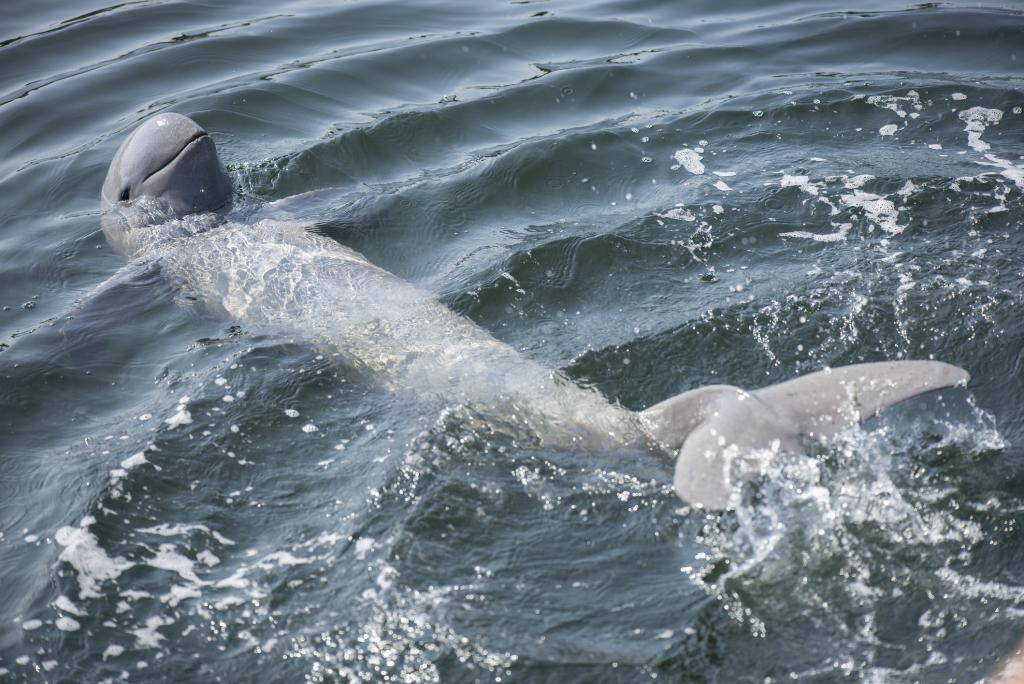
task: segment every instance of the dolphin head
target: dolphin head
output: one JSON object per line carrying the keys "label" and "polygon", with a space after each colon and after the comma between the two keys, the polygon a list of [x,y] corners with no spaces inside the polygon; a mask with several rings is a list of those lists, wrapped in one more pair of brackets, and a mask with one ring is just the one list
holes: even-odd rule
{"label": "dolphin head", "polygon": [[[176,113],[164,113],[151,117],[129,135],[119,148],[110,166],[101,191],[104,209],[121,208],[131,206],[144,199],[165,218],[180,218],[190,214],[227,211],[231,206],[232,187],[217,154],[214,142],[204,129],[187,117]],[[103,222],[109,240],[117,246],[122,238],[113,228],[120,222],[112,220]],[[146,224],[146,219],[137,216],[128,221],[132,229]]]}

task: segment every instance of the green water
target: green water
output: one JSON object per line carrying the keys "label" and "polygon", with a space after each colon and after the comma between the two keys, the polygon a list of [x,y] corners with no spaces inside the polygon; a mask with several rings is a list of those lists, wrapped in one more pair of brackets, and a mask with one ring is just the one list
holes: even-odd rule
{"label": "green water", "polygon": [[[598,2],[129,3],[108,7],[12,1],[0,26],[0,675],[0,681],[782,682],[976,682],[1024,635],[1024,375],[1024,236],[1024,9],[1017,2],[928,4],[621,0]],[[381,391],[303,340],[245,326],[181,301],[158,271],[131,274],[100,233],[99,188],[116,146],[143,119],[162,110],[191,115],[213,135],[238,192],[235,221],[284,212],[435,296],[529,357],[635,410],[706,383],[763,386],[824,367],[864,361],[935,357],[969,369],[971,384],[910,401],[802,457],[780,458],[731,513],[707,514],[686,508],[672,492],[670,466],[637,450],[600,454],[532,446]]]}

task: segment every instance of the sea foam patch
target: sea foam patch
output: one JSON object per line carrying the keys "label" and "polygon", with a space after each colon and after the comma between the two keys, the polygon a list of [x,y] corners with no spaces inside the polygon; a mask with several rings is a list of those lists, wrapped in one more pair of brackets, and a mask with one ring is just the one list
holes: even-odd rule
{"label": "sea foam patch", "polygon": [[852,194],[841,195],[840,199],[845,206],[858,208],[862,210],[866,218],[874,225],[880,228],[887,233],[893,235],[901,233],[907,226],[898,224],[898,210],[892,201],[869,192],[855,190]]}
{"label": "sea foam patch", "polygon": [[180,398],[174,414],[167,418],[164,422],[168,425],[169,429],[174,429],[181,426],[191,424],[193,421],[191,413],[188,409],[188,404],[191,399],[187,395]]}
{"label": "sea foam patch", "polygon": [[809,239],[820,242],[838,242],[846,239],[852,227],[852,223],[842,223],[837,226],[833,225],[837,230],[831,233],[815,233],[807,231],[791,231],[780,233],[781,237],[789,237]]}
{"label": "sea foam patch", "polygon": [[922,101],[918,92],[914,90],[909,90],[905,96],[885,95],[875,95],[867,97],[867,103],[882,109],[886,109],[895,113],[901,118],[906,118],[908,115],[908,109],[919,111],[923,109]]}
{"label": "sea foam patch", "polygon": [[987,127],[998,124],[1002,118],[1003,114],[1001,110],[978,106],[962,111],[958,115],[959,119],[965,123],[965,131],[968,135],[968,146],[979,152],[985,152],[991,148],[990,144],[980,139]]}
{"label": "sea foam patch", "polygon": [[[89,531],[88,524],[83,524],[78,527],[65,526],[57,530],[55,538],[58,544],[64,547],[58,559],[71,565],[78,574],[79,594],[81,598],[97,598],[101,596],[99,589],[104,582],[117,579],[123,572],[135,565],[121,557],[111,557],[100,547],[97,537]],[[83,523],[90,522],[83,519]]]}
{"label": "sea foam patch", "polygon": [[703,157],[697,151],[688,148],[684,148],[674,152],[673,157],[677,164],[671,168],[675,169],[682,168],[694,175],[700,175],[705,173],[705,166],[702,161]]}

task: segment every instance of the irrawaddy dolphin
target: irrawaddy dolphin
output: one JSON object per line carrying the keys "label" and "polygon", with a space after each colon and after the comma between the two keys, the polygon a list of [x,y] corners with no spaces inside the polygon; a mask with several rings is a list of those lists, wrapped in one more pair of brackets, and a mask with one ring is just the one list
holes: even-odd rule
{"label": "irrawaddy dolphin", "polygon": [[577,386],[561,373],[529,360],[426,293],[374,265],[357,252],[292,222],[267,220],[245,225],[224,220],[232,202],[232,185],[219,160],[213,140],[193,120],[178,114],[164,113],[148,119],[124,141],[113,160],[102,189],[104,231],[111,246],[133,259],[155,264],[178,293],[239,322],[268,331],[280,330],[331,350],[348,366],[365,370],[373,381],[395,393],[466,407],[468,418],[520,432],[543,444],[597,451],[640,445],[675,459],[674,489],[682,500],[711,508],[727,508],[739,484],[759,473],[757,453],[799,452],[806,441],[828,437],[900,401],[931,390],[968,382],[968,372],[946,363],[925,360],[870,363],[827,369],[754,391],[728,386],[710,386],[688,391],[637,413],[611,403],[595,390]]}

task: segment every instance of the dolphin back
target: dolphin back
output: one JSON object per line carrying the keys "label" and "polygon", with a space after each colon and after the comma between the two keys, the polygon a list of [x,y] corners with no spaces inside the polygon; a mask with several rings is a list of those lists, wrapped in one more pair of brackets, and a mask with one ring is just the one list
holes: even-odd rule
{"label": "dolphin back", "polygon": [[673,488],[682,500],[713,509],[726,509],[737,486],[761,473],[765,456],[782,451],[800,453],[803,439],[826,438],[869,418],[884,408],[928,391],[966,383],[971,376],[961,368],[937,361],[901,361],[859,364],[820,371],[753,391],[727,386],[704,387],[678,395],[641,412],[641,418],[653,438],[677,454]]}

